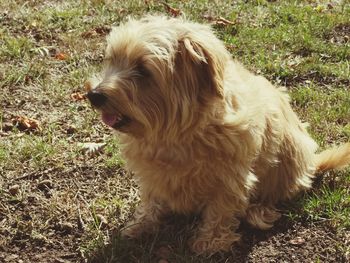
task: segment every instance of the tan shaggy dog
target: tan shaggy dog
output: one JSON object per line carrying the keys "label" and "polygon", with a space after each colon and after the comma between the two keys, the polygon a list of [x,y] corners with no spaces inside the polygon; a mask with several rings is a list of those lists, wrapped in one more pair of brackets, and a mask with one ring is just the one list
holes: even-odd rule
{"label": "tan shaggy dog", "polygon": [[139,20],[131,20],[113,29],[107,39],[108,44],[105,55],[105,66],[100,76],[90,80],[91,89],[87,95],[92,105],[101,112],[104,123],[119,131],[127,166],[137,177],[140,188],[141,202],[135,214],[135,218],[124,230],[125,236],[136,237],[142,233],[156,230],[164,216],[170,212],[185,213],[200,213],[201,220],[195,234],[189,243],[193,251],[199,254],[228,250],[233,242],[240,238],[235,231],[241,218],[260,229],[269,229],[280,215],[274,208],[276,203],[290,198],[302,190],[310,188],[315,172],[336,168],[342,168],[350,162],[350,143],[316,154],[317,144],[309,135],[304,125],[291,109],[288,96],[284,89],[275,87],[263,77],[252,74],[231,58],[230,54],[208,26],[178,19],[150,16]]}

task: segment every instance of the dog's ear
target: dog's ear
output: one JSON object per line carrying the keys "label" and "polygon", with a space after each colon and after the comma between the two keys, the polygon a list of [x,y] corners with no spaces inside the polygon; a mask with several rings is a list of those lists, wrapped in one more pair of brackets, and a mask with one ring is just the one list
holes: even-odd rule
{"label": "dog's ear", "polygon": [[212,37],[206,41],[205,39],[196,39],[193,37],[189,36],[179,40],[179,57],[177,58],[179,66],[182,67],[183,72],[183,76],[186,76],[190,78],[189,83],[193,86],[197,86],[200,92],[204,92],[212,94],[221,98],[223,98],[223,78],[224,72],[228,59],[228,54],[220,41],[212,41]]}

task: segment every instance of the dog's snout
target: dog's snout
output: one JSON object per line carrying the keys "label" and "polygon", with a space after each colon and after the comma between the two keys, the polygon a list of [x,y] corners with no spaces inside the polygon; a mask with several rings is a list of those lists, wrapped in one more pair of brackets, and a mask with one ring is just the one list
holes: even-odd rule
{"label": "dog's snout", "polygon": [[87,94],[87,97],[93,106],[97,107],[101,107],[107,100],[107,97],[102,93],[95,89],[94,90],[90,90]]}

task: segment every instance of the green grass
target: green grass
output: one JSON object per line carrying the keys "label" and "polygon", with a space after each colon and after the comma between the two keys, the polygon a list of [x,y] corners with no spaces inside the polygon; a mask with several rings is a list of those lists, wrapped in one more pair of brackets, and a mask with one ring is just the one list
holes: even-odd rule
{"label": "green grass", "polygon": [[[169,262],[225,262],[225,256],[208,259],[195,257],[187,249],[186,239],[192,229],[168,229],[140,242],[123,240],[111,231],[121,228],[131,215],[138,201],[135,183],[121,169],[125,164],[120,155],[120,147],[114,135],[99,122],[97,113],[92,110],[86,101],[73,102],[70,96],[73,92],[84,92],[83,84],[86,78],[100,69],[105,45],[105,33],[98,33],[90,37],[82,37],[88,31],[117,25],[129,16],[138,17],[151,13],[167,13],[160,1],[104,1],[1,1],[0,6],[0,86],[1,90],[0,103],[2,109],[0,116],[0,204],[0,222],[6,217],[6,224],[0,232],[0,236],[8,244],[16,231],[15,222],[25,222],[28,212],[33,219],[34,225],[29,235],[35,242],[46,239],[55,244],[55,232],[67,244],[62,252],[80,251],[84,254],[72,260],[77,261],[87,257],[110,241],[112,245],[100,251],[105,259],[113,259],[117,262],[153,262],[160,247],[171,243]],[[302,119],[310,123],[310,132],[323,148],[350,140],[350,60],[349,21],[350,5],[345,1],[328,5],[328,1],[267,1],[263,0],[247,1],[219,1],[200,0],[196,1],[166,1],[169,5],[182,10],[186,17],[201,22],[208,22],[206,17],[223,17],[236,23],[232,25],[222,26],[213,25],[216,33],[225,43],[234,58],[238,59],[251,70],[266,77],[275,84],[287,86],[291,97],[292,105]],[[284,213],[290,215],[283,220],[294,220],[308,224],[328,225],[336,231],[349,230],[349,207],[350,171],[328,173],[320,184],[290,205]],[[16,128],[6,132],[4,127],[17,115],[38,119],[43,131],[33,133],[21,131]],[[78,214],[84,222],[84,230],[65,236],[52,226],[67,222],[75,223]],[[78,143],[102,141],[108,143],[103,151],[95,155],[83,154]],[[56,183],[48,193],[37,189],[37,183],[48,178]],[[14,184],[20,184],[20,194],[12,196],[8,189]],[[67,54],[67,59],[59,60],[54,56],[59,53]],[[102,227],[98,215],[107,219],[107,225]],[[19,181],[14,179],[28,174],[32,176]],[[75,233],[78,241],[73,241]],[[22,254],[30,254],[29,249]],[[30,262],[33,258],[24,258]]]}
{"label": "green grass", "polygon": [[345,189],[331,189],[327,186],[320,188],[319,193],[314,193],[307,197],[305,201],[304,208],[306,212],[309,216],[311,220],[330,220],[336,224],[340,224],[345,228],[350,228],[350,214],[349,201],[350,203],[349,191]]}

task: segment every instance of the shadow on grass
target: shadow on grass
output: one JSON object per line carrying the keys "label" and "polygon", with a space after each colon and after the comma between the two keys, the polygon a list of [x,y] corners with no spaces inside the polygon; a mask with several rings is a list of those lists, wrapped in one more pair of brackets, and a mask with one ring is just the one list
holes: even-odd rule
{"label": "shadow on grass", "polygon": [[109,241],[109,244],[101,246],[94,251],[89,260],[90,263],[113,262],[119,263],[132,262],[160,262],[164,263],[169,262],[203,262],[207,263],[232,262],[245,262],[249,261],[250,253],[253,247],[259,245],[260,241],[265,241],[279,233],[283,233],[288,231],[292,224],[288,218],[284,217],[278,221],[272,229],[268,231],[262,231],[252,228],[243,221],[238,231],[242,236],[241,241],[233,246],[230,252],[224,253],[218,253],[210,257],[200,256],[194,255],[189,249],[187,245],[187,241],[193,233],[199,218],[189,218],[178,216],[174,216],[167,221],[159,232],[148,236],[144,236],[139,240],[133,240],[122,238],[119,233],[113,234]]}
{"label": "shadow on grass", "polygon": [[[293,199],[280,205],[279,208],[283,215],[275,224],[273,228],[267,231],[258,230],[252,227],[242,220],[238,232],[242,236],[241,241],[233,245],[230,252],[224,253],[218,253],[210,257],[198,256],[194,255],[188,248],[187,241],[195,231],[199,217],[187,217],[176,215],[169,217],[161,228],[160,231],[151,235],[144,236],[139,240],[123,239],[118,232],[111,236],[107,245],[103,245],[97,248],[91,255],[89,262],[93,263],[108,262],[124,263],[129,262],[157,262],[161,263],[174,262],[202,262],[206,263],[247,262],[268,262],[276,256],[283,254],[287,259],[294,256],[296,248],[303,255],[302,247],[290,248],[290,240],[297,238],[308,233],[307,229],[332,236],[332,230],[328,229],[321,225],[315,228],[312,223],[310,216],[305,210],[304,206],[308,196],[319,190],[321,186],[325,184],[324,176],[318,176],[314,182],[313,187],[310,191],[302,193]],[[335,188],[329,177],[325,182],[331,188]],[[316,239],[313,245],[317,248],[317,243],[324,241]],[[342,258],[342,254],[338,253],[338,257]],[[309,237],[305,235],[305,240]],[[305,257],[309,257],[306,252]],[[316,259],[318,255],[316,252]]]}

